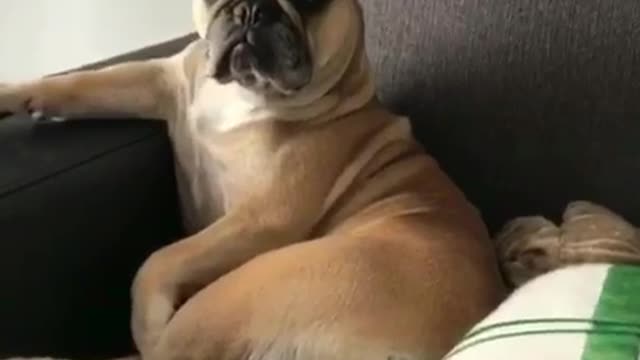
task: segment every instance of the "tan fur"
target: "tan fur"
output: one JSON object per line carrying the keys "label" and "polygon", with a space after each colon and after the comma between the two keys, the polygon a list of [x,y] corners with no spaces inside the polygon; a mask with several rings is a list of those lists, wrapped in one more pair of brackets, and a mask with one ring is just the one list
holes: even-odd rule
{"label": "tan fur", "polygon": [[[355,0],[333,0],[327,10],[306,26],[315,66],[311,84],[296,94],[279,101],[267,101],[235,84],[221,85],[206,77],[202,39],[172,58],[118,65],[104,70],[83,72],[0,88],[0,110],[23,111],[26,107],[52,115],[70,117],[119,112],[125,115],[167,119],[176,154],[180,196],[192,235],[154,253],[141,269],[133,286],[134,334],[144,359],[364,359],[437,359],[446,353],[473,324],[487,314],[504,296],[491,244],[478,212],[413,139],[408,121],[385,110],[376,100],[364,48],[361,11]],[[201,35],[206,27],[206,8],[195,2],[194,20]]]}
{"label": "tan fur", "polygon": [[512,285],[520,286],[536,277],[557,269],[572,265],[595,263],[628,264],[636,265],[640,263],[640,232],[623,218],[605,207],[585,201],[576,201],[568,205],[563,215],[563,220],[560,226],[541,216],[530,216],[517,218],[507,223],[496,239],[499,246],[499,259]]}

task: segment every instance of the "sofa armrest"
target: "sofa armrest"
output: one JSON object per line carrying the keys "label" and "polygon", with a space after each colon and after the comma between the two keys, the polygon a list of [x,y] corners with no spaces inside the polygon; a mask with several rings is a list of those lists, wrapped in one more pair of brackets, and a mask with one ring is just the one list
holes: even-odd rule
{"label": "sofa armrest", "polygon": [[98,121],[35,125],[28,118],[12,117],[0,122],[0,288],[2,299],[0,309],[0,357],[50,355],[80,358],[85,357],[121,355],[131,351],[131,337],[129,332],[130,284],[135,271],[150,252],[179,237],[182,232],[174,180],[172,152],[162,123],[149,121]]}

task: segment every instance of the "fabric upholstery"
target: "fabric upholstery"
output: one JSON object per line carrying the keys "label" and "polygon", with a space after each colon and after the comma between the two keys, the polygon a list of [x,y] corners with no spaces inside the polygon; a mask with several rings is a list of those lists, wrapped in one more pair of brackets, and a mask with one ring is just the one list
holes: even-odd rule
{"label": "fabric upholstery", "polygon": [[558,215],[570,200],[589,200],[604,204],[640,224],[640,193],[634,188],[640,176],[640,67],[640,2],[633,0],[361,0],[367,16],[368,48],[378,79],[381,98],[395,110],[411,117],[418,137],[478,206],[493,229],[513,216],[533,214]]}
{"label": "fabric upholstery", "polygon": [[46,125],[34,127],[29,119],[13,117],[0,123],[0,357],[49,355],[76,358],[105,357],[132,352],[131,336],[129,331],[130,311],[130,284],[137,269],[151,252],[180,236],[181,228],[178,214],[171,151],[163,127],[149,122],[100,122]]}

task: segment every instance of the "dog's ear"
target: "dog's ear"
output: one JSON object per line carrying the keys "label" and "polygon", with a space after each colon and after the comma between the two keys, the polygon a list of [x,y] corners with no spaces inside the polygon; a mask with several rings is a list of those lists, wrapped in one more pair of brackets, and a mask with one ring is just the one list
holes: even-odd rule
{"label": "dog's ear", "polygon": [[192,18],[195,29],[201,38],[205,38],[211,17],[210,10],[213,5],[217,0],[192,0]]}

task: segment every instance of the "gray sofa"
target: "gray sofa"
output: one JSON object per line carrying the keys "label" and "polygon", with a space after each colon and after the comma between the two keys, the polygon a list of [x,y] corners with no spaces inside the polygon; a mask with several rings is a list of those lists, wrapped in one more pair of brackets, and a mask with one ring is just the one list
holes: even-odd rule
{"label": "gray sofa", "polygon": [[[376,73],[381,99],[391,108],[412,118],[415,134],[479,208],[493,231],[512,216],[537,213],[557,217],[568,200],[583,199],[603,203],[640,225],[640,193],[635,188],[640,176],[640,4],[637,0],[362,0],[367,18],[369,53]],[[13,183],[0,176],[0,288],[7,292],[0,307],[0,357],[16,354],[87,357],[126,354],[131,346],[128,324],[128,282],[145,254],[180,235],[168,146],[161,124],[131,122],[72,125],[65,129],[45,131],[20,124],[20,118],[0,124],[0,160],[0,174],[6,174],[6,164],[12,164]],[[119,59],[154,56],[175,51],[176,43]]]}

